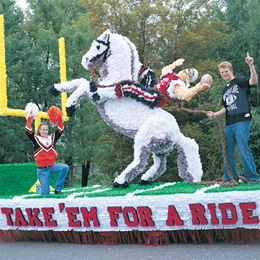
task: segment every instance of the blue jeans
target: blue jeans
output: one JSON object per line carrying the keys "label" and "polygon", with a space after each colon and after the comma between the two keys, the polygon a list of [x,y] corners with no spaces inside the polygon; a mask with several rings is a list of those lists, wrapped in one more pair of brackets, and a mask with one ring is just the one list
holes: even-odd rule
{"label": "blue jeans", "polygon": [[[253,156],[248,144],[249,140],[250,131],[251,125],[251,120],[246,120],[229,125],[225,127],[225,134],[227,146],[227,159],[229,168],[232,175],[234,179],[238,182],[238,178],[236,170],[235,147],[237,145],[238,150],[243,169],[244,176],[248,181],[253,180],[260,180],[259,176],[257,172]],[[224,159],[224,181],[229,181],[230,179],[226,167],[226,163]]]}
{"label": "blue jeans", "polygon": [[50,178],[51,174],[58,174],[58,178],[55,185],[55,190],[60,191],[61,191],[67,175],[69,170],[69,166],[65,164],[56,164],[48,168],[38,169],[37,170],[37,176],[39,180],[41,185],[38,185],[36,188],[36,192],[39,194],[49,194],[50,192]]}

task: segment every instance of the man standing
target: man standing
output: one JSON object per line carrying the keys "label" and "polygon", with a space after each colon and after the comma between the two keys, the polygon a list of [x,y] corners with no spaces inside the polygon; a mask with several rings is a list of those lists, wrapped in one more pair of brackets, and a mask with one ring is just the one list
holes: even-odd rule
{"label": "man standing", "polygon": [[[227,160],[230,171],[235,181],[238,182],[238,178],[236,170],[235,149],[235,145],[237,145],[239,154],[243,168],[244,176],[249,184],[255,184],[259,183],[260,179],[256,169],[254,159],[248,144],[251,125],[251,117],[250,104],[248,98],[250,91],[250,87],[258,83],[258,76],[255,69],[254,63],[254,59],[250,57],[248,51],[245,60],[249,67],[250,71],[250,78],[243,76],[234,77],[232,63],[225,61],[219,64],[218,68],[222,78],[226,81],[226,85],[223,90],[222,101],[223,108],[216,112],[208,112],[208,117],[216,117],[225,114],[226,116],[226,121],[225,134],[227,146]],[[230,181],[230,179],[225,162],[224,165],[224,182]]]}

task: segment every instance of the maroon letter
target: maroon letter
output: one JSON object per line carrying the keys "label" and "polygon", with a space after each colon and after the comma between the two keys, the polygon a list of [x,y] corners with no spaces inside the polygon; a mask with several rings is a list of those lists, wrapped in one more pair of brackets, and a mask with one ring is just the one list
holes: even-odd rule
{"label": "maroon letter", "polygon": [[253,214],[252,210],[255,210],[256,208],[256,203],[254,202],[250,202],[252,203],[240,203],[239,205],[242,212],[242,218],[243,224],[258,224],[259,222],[259,218],[257,216],[253,216]]}
{"label": "maroon letter", "polygon": [[[231,203],[225,203],[223,204],[219,204],[219,208],[221,212],[222,218],[222,224],[224,225],[228,225],[235,224],[238,220],[238,218],[235,206]],[[229,210],[231,214],[230,218],[228,218],[227,211],[228,210]]]}
{"label": "maroon letter", "polygon": [[44,219],[44,222],[45,226],[49,226],[52,227],[57,226],[57,222],[54,220],[52,220],[52,214],[54,214],[54,208],[42,208],[43,215]]}
{"label": "maroon letter", "polygon": [[214,203],[210,204],[208,204],[208,208],[210,212],[211,218],[211,223],[212,225],[216,225],[219,224],[219,221],[216,214],[216,207]]}
{"label": "maroon letter", "polygon": [[81,227],[81,221],[77,220],[76,214],[77,215],[79,213],[79,209],[75,207],[69,207],[65,209],[67,210],[66,211],[68,218],[68,223],[69,227]]}
{"label": "maroon letter", "polygon": [[11,216],[11,215],[13,212],[12,208],[1,208],[2,215],[3,214],[5,214],[6,215],[7,223],[8,226],[13,226],[13,222]]}
{"label": "maroon letter", "polygon": [[80,208],[81,214],[82,212],[84,227],[89,227],[90,225],[90,221],[93,221],[93,226],[95,227],[99,227],[100,225],[97,214],[97,208],[95,207],[91,207],[89,212],[87,209],[88,208],[82,208],[84,207]]}
{"label": "maroon letter", "polygon": [[166,225],[169,226],[183,226],[183,222],[180,217],[176,209],[173,205],[169,205],[171,206],[168,206],[168,217],[166,221]]}
{"label": "maroon letter", "polygon": [[153,220],[152,219],[152,214],[151,209],[147,206],[139,206],[141,207],[137,207],[138,212],[140,217],[140,224],[142,227],[153,226],[151,227],[155,226],[155,224]]}
{"label": "maroon letter", "polygon": [[201,204],[190,204],[189,207],[191,211],[192,215],[192,224],[195,225],[206,225],[209,223],[204,215],[205,213],[205,209],[203,205]]}
{"label": "maroon letter", "polygon": [[122,211],[121,207],[117,206],[118,207],[108,207],[107,209],[109,213],[110,217],[110,224],[113,228],[114,225],[114,227],[118,226],[118,225],[117,221],[119,217],[119,213],[122,213]]}
{"label": "maroon letter", "polygon": [[15,211],[15,226],[28,226],[28,224],[24,217],[24,216],[20,208],[16,208]]}
{"label": "maroon letter", "polygon": [[38,215],[40,211],[38,208],[32,208],[34,209],[28,208],[25,209],[25,210],[27,214],[29,222],[29,226],[43,226],[43,224],[38,217]]}
{"label": "maroon letter", "polygon": [[[138,226],[139,222],[138,214],[135,208],[131,207],[125,207],[123,210],[123,214],[124,220],[127,226],[133,227],[134,225],[134,227]],[[129,217],[129,213],[131,213],[132,217],[133,220],[131,221]]]}

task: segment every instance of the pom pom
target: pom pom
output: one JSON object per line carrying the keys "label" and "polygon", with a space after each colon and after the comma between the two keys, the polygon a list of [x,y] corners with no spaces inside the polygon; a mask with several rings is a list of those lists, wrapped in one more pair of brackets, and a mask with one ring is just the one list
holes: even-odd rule
{"label": "pom pom", "polygon": [[210,76],[212,75],[206,74],[204,75],[203,75],[200,81],[201,84],[204,89],[208,89],[212,86],[213,82],[213,78]]}
{"label": "pom pom", "polygon": [[52,125],[58,125],[58,124],[62,119],[62,112],[59,108],[55,106],[51,106],[47,112],[48,116],[49,116],[49,120]]}
{"label": "pom pom", "polygon": [[34,103],[31,102],[27,104],[25,108],[25,114],[26,120],[30,117],[32,117],[34,120],[39,110],[37,105]]}

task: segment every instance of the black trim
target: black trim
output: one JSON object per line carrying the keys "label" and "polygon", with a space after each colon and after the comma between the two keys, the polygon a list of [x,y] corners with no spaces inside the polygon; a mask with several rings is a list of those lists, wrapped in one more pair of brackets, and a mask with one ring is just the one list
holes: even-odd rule
{"label": "black trim", "polygon": [[37,167],[37,169],[48,169],[54,165],[50,166]]}
{"label": "black trim", "polygon": [[101,52],[103,53],[97,55],[88,61],[92,62],[96,61],[98,59],[103,55],[104,55],[103,60],[104,62],[107,58],[107,54],[110,47],[110,45],[109,38],[111,37],[108,37],[107,42],[100,40],[96,39],[98,40],[94,40],[97,42],[106,46],[107,46],[107,47],[104,52]]}

